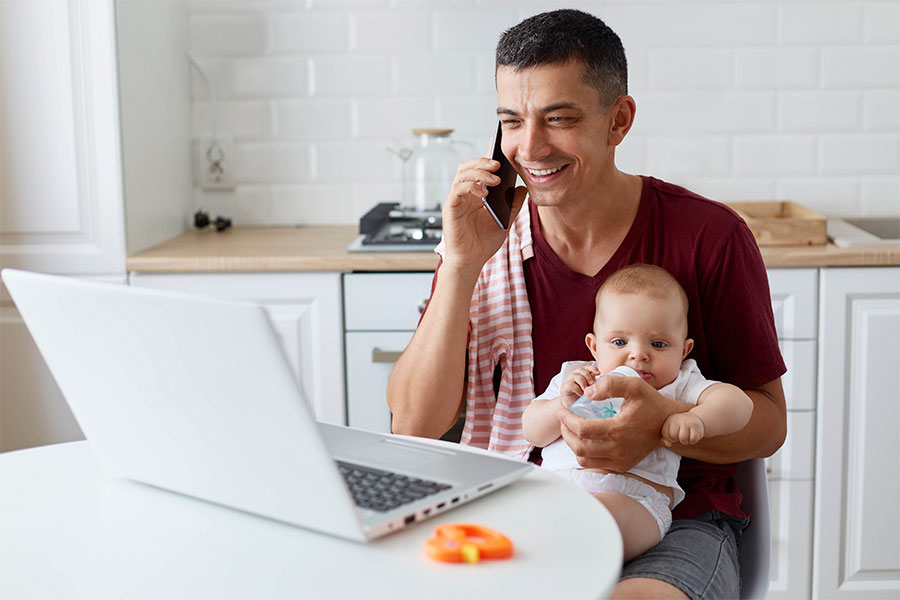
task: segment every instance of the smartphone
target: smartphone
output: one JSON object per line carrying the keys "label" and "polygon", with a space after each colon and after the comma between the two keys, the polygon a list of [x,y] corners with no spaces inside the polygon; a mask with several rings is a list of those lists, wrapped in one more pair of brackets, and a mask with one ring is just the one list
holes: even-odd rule
{"label": "smartphone", "polygon": [[493,173],[501,178],[501,182],[495,186],[488,186],[488,195],[481,200],[499,226],[505,230],[509,228],[511,210],[513,203],[517,174],[515,170],[502,151],[501,145],[502,123],[498,122],[497,128],[491,149],[491,158],[500,163],[500,168]]}

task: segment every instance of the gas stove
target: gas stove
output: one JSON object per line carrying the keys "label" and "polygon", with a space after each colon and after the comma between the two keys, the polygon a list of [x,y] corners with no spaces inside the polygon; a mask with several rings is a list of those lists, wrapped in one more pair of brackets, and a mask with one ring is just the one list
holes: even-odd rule
{"label": "gas stove", "polygon": [[347,249],[351,252],[427,252],[432,250],[441,239],[442,231],[441,211],[413,211],[401,209],[399,203],[382,203],[377,205],[361,218],[359,228],[360,235]]}

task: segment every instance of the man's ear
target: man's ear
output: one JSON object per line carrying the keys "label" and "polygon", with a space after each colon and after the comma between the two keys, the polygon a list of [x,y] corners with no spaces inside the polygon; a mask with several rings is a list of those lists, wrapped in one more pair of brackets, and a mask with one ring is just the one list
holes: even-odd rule
{"label": "man's ear", "polygon": [[618,98],[609,109],[612,116],[610,124],[609,139],[610,145],[617,146],[622,142],[634,123],[636,109],[636,105],[634,100],[631,96],[625,95]]}
{"label": "man's ear", "polygon": [[683,353],[682,360],[684,360],[689,354],[693,348],[694,342],[692,338],[687,338],[684,343]]}

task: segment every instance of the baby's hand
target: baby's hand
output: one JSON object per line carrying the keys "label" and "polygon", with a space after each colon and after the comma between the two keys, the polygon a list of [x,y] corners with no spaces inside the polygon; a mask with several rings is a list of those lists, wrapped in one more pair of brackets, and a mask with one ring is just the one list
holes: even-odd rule
{"label": "baby's hand", "polygon": [[704,438],[705,429],[703,421],[697,416],[690,412],[684,412],[671,415],[665,421],[662,428],[662,435],[663,441],[666,446],[670,446],[675,443],[686,445],[692,445],[697,443]]}
{"label": "baby's hand", "polygon": [[579,398],[583,395],[585,388],[595,383],[597,376],[601,373],[596,366],[590,365],[576,369],[564,382],[561,387],[561,398],[563,405],[567,408]]}

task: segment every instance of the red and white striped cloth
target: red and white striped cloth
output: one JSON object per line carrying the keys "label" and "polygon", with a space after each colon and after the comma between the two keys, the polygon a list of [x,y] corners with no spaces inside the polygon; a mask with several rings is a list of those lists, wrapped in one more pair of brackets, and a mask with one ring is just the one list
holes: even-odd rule
{"label": "red and white striped cloth", "polygon": [[[523,261],[533,256],[529,205],[527,199],[502,246],[485,265],[477,281],[470,306],[466,414],[461,443],[499,452],[523,460],[527,459],[533,447],[524,438],[521,420],[524,411],[534,398],[532,328],[532,318],[526,290]],[[502,371],[498,397],[495,402],[492,375],[498,362]],[[443,243],[434,250],[443,257]]]}

